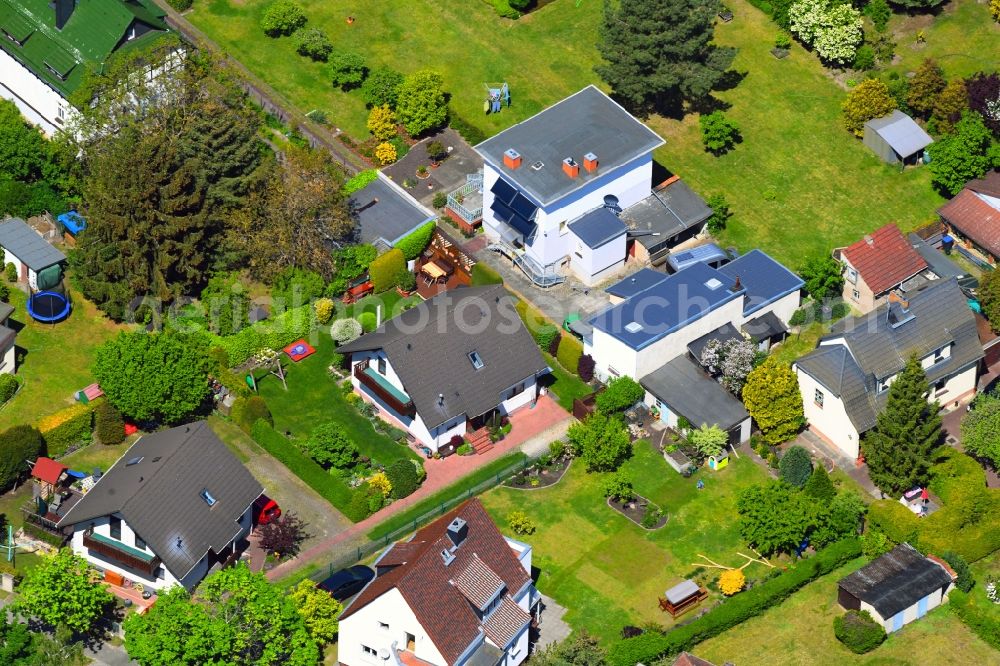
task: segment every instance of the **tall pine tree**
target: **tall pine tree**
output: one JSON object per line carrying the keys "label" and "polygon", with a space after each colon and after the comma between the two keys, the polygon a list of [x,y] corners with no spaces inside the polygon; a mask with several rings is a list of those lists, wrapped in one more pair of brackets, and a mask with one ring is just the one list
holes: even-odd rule
{"label": "tall pine tree", "polygon": [[929,386],[919,360],[912,356],[890,386],[886,406],[878,416],[876,427],[865,436],[862,446],[871,480],[885,493],[895,498],[902,492],[927,483],[934,453],[941,443],[942,436],[939,406],[936,402],[928,403]]}
{"label": "tall pine tree", "polygon": [[681,110],[683,102],[703,100],[718,84],[735,57],[735,49],[719,47],[713,44],[715,18],[720,6],[718,0],[620,0],[616,9],[609,0],[605,0],[604,18],[599,49],[606,62],[594,69],[612,88],[615,96],[636,113],[659,112],[676,113]]}

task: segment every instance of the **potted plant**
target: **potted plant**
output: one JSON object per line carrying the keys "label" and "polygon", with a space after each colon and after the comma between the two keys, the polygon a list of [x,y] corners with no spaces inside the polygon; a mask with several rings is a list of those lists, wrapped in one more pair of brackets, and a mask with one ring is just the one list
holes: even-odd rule
{"label": "potted plant", "polygon": [[416,287],[416,277],[411,271],[404,271],[400,276],[397,283],[396,289],[400,296],[405,297],[409,297]]}
{"label": "potted plant", "polygon": [[436,168],[440,165],[440,161],[445,157],[446,151],[442,143],[438,141],[432,141],[427,144],[426,149],[428,156],[431,161],[431,168]]}
{"label": "potted plant", "polygon": [[782,32],[777,35],[774,42],[774,48],[770,50],[773,56],[779,59],[783,59],[789,55],[791,46],[791,37],[786,33]]}
{"label": "potted plant", "polygon": [[421,164],[416,171],[416,176],[420,179],[425,179],[429,177],[429,173],[427,167]]}

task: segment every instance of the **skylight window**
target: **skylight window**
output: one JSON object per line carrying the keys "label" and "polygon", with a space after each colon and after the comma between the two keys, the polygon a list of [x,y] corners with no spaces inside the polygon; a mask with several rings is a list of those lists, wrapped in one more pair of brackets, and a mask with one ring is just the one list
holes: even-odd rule
{"label": "skylight window", "polygon": [[477,351],[473,351],[468,355],[471,362],[474,368],[478,370],[484,367],[484,363]]}
{"label": "skylight window", "polygon": [[642,325],[637,322],[633,321],[625,326],[625,330],[630,333],[639,333],[642,329]]}
{"label": "skylight window", "polygon": [[130,459],[126,462],[126,467],[131,466],[138,464],[143,460],[143,456],[138,456]]}
{"label": "skylight window", "polygon": [[712,278],[705,282],[706,287],[711,290],[715,290],[722,286],[722,282],[716,278]]}
{"label": "skylight window", "polygon": [[217,501],[215,497],[210,493],[208,489],[203,489],[200,494],[201,497],[210,507],[215,505]]}

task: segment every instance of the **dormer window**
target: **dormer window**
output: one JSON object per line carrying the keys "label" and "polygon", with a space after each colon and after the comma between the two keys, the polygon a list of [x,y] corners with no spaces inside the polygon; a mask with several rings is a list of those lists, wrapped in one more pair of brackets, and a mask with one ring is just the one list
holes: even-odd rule
{"label": "dormer window", "polygon": [[218,500],[212,495],[208,489],[203,489],[200,494],[201,498],[211,507],[215,505]]}
{"label": "dormer window", "polygon": [[471,363],[476,370],[480,369],[484,367],[484,363],[477,351],[474,351],[468,354]]}

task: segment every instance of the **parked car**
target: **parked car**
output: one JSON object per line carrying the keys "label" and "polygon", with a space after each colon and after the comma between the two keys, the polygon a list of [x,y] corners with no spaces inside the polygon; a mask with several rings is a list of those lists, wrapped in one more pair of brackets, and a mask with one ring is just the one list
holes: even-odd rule
{"label": "parked car", "polygon": [[278,504],[274,500],[269,498],[265,495],[261,495],[254,503],[253,517],[256,525],[264,525],[276,520],[281,516],[281,510]]}
{"label": "parked car", "polygon": [[356,565],[336,572],[318,584],[319,588],[326,591],[339,601],[345,601],[359,592],[369,582],[375,577],[375,571],[365,565]]}

